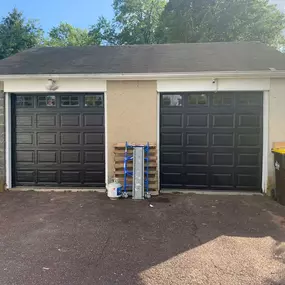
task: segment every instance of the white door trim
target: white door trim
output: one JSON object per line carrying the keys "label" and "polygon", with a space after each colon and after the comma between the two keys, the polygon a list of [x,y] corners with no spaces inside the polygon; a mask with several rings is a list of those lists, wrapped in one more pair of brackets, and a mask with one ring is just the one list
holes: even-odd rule
{"label": "white door trim", "polygon": [[263,153],[262,158],[263,156],[262,163],[262,192],[265,193],[267,192],[268,176],[268,161],[269,141],[269,91],[264,91],[263,94]]}
{"label": "white door trim", "polygon": [[107,92],[104,92],[104,119],[105,125],[104,123],[105,133],[105,182],[106,186],[107,186],[109,182],[108,169],[108,134],[108,99]]}
{"label": "white door trim", "polygon": [[157,175],[158,191],[159,192],[160,190],[160,94],[161,93],[157,92],[157,173],[158,171]]}
{"label": "white door trim", "polygon": [[6,179],[6,185],[7,189],[13,188],[12,187],[12,159],[11,155],[12,153],[11,146],[12,148],[11,129],[11,120],[12,122],[11,113],[11,94],[9,93],[5,93],[5,159]]}

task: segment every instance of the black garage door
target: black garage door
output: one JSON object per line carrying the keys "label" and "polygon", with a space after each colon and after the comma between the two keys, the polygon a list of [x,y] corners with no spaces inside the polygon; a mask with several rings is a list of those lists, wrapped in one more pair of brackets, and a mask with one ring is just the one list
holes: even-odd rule
{"label": "black garage door", "polygon": [[13,167],[14,171],[13,180],[15,186],[104,186],[105,174],[104,133],[104,98],[103,94],[39,94],[35,95],[25,94],[17,94],[13,96],[12,104],[14,111],[13,130]]}
{"label": "black garage door", "polygon": [[160,179],[162,188],[212,189],[223,190],[261,190],[262,156],[262,129],[263,97],[261,92],[244,92],[240,93],[228,92],[220,92],[216,93],[189,93],[161,94],[160,142]]}

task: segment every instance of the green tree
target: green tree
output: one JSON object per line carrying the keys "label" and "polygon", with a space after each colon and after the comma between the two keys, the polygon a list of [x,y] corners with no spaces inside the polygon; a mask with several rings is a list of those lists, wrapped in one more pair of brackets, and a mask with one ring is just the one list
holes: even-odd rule
{"label": "green tree", "polygon": [[115,12],[114,23],[118,32],[117,35],[117,39],[118,43],[123,44],[148,44],[155,43],[156,39],[155,35],[159,22],[161,14],[163,11],[167,1],[165,0],[114,0],[113,4],[114,12]]}
{"label": "green tree", "polygon": [[85,29],[76,28],[71,25],[67,23],[61,22],[57,27],[53,27],[49,32],[48,34],[48,38],[45,40],[44,45],[49,46],[57,47],[72,46],[78,46],[95,45],[100,44],[100,38],[95,34],[90,35],[88,31],[89,30]]}
{"label": "green tree", "polygon": [[89,35],[91,38],[95,38],[99,40],[101,44],[106,45],[114,45],[118,44],[118,35],[116,31],[116,24],[112,21],[107,20],[105,17],[101,16],[96,24],[91,26],[89,30]]}
{"label": "green tree", "polygon": [[279,42],[283,40],[282,32],[285,27],[285,16],[277,9],[275,5],[270,5],[268,0],[169,0],[161,17],[159,27],[156,34],[159,42],[199,42],[222,41],[258,41],[277,46]]}
{"label": "green tree", "polygon": [[43,32],[36,20],[26,20],[21,12],[14,8],[6,17],[4,17],[0,23],[0,59],[7,57],[16,53],[32,47],[36,46],[40,44],[42,40]]}

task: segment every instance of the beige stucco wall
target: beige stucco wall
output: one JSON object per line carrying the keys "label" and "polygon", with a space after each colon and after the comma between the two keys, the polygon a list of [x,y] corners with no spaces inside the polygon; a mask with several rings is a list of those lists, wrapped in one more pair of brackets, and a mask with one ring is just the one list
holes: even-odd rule
{"label": "beige stucco wall", "polygon": [[113,172],[113,148],[114,144],[122,142],[144,143],[148,142],[152,143],[156,143],[157,137],[157,100],[156,81],[107,81],[107,122],[108,156],[108,172],[109,180],[112,176]]}
{"label": "beige stucco wall", "polygon": [[270,150],[271,150],[273,142],[285,142],[285,123],[284,125],[285,119],[285,79],[271,79],[271,83],[269,95],[269,139],[268,158],[269,156],[268,163],[268,190],[271,190],[274,185],[274,168],[273,155]]}

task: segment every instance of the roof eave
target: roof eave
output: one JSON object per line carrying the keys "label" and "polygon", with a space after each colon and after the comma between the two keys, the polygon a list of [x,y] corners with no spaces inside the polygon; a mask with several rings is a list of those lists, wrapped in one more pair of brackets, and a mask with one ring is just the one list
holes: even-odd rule
{"label": "roof eave", "polygon": [[257,78],[255,77],[264,78],[285,78],[285,70],[281,70],[277,71],[246,71],[208,72],[201,72],[179,73],[109,73],[87,74],[14,74],[0,75],[0,81],[20,79],[66,79],[70,78],[75,79],[87,79],[110,80],[146,80],[169,79],[175,79],[208,78],[245,78],[243,77],[252,78]]}

